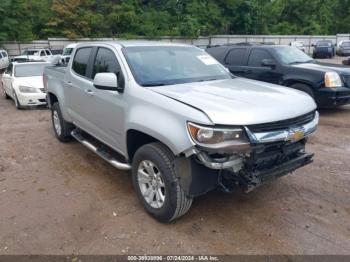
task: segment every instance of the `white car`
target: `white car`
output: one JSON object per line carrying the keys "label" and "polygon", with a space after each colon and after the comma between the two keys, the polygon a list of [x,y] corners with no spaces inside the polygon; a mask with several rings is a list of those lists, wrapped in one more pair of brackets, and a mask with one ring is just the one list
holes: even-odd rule
{"label": "white car", "polygon": [[7,52],[4,50],[0,49],[0,73],[7,68],[9,64],[9,60]]}
{"label": "white car", "polygon": [[52,55],[50,49],[38,49],[32,48],[34,49],[27,49],[23,50],[21,55],[13,58],[13,61],[44,61],[52,63],[58,62],[60,55],[56,56]]}
{"label": "white car", "polygon": [[70,44],[66,46],[63,50],[63,52],[61,58],[61,63],[64,64],[68,64],[69,61],[72,53],[74,49],[78,44],[79,43],[72,43],[74,44]]}
{"label": "white car", "polygon": [[290,45],[291,46],[295,47],[299,49],[305,53],[306,51],[306,49],[303,42],[301,41],[293,41],[295,42],[291,42]]}
{"label": "white car", "polygon": [[46,105],[46,92],[44,88],[43,81],[43,74],[44,68],[52,64],[45,62],[25,62],[21,63],[15,62],[9,65],[2,78],[2,84],[4,96],[8,99],[11,98],[13,99],[17,108],[21,109],[28,106]]}

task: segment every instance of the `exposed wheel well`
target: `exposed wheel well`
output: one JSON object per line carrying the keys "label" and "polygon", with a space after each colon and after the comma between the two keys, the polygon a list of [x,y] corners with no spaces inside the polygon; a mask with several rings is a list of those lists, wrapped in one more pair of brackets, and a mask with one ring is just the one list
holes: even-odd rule
{"label": "exposed wheel well", "polygon": [[291,85],[300,84],[306,85],[309,86],[312,90],[312,85],[310,83],[299,80],[289,79],[291,80],[286,80],[284,84],[285,85],[289,87],[293,86]]}
{"label": "exposed wheel well", "polygon": [[48,98],[48,104],[50,108],[55,102],[58,102],[58,100],[56,96],[57,95],[51,94],[53,93],[49,93],[47,94]]}
{"label": "exposed wheel well", "polygon": [[127,131],[127,147],[129,160],[132,161],[133,158],[136,152],[141,146],[154,142],[160,142],[160,141],[153,137],[142,132],[135,130],[132,129]]}

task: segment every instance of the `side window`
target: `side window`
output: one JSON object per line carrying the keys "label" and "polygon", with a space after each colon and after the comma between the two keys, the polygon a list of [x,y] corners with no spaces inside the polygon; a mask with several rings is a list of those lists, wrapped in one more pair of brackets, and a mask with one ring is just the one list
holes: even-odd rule
{"label": "side window", "polygon": [[3,57],[7,57],[8,56],[6,52],[2,52]]}
{"label": "side window", "polygon": [[4,57],[3,56],[1,52],[0,53],[0,59]]}
{"label": "side window", "polygon": [[225,62],[226,64],[236,66],[243,66],[245,61],[246,51],[247,50],[243,48],[239,48],[237,49],[235,48],[230,51],[226,57]]}
{"label": "side window", "polygon": [[93,67],[93,71],[92,78],[94,78],[97,73],[109,72],[114,73],[119,77],[121,71],[120,66],[114,53],[110,50],[106,48],[99,48],[97,52]]}
{"label": "side window", "polygon": [[46,56],[45,52],[44,51],[43,49],[40,53],[40,56]]}
{"label": "side window", "polygon": [[91,53],[92,47],[84,47],[86,48],[81,48],[77,50],[75,55],[74,58],[72,66],[72,70],[79,75],[84,76],[86,76],[86,72],[89,58]]}
{"label": "side window", "polygon": [[267,59],[272,59],[271,55],[265,50],[261,49],[253,49],[250,54],[248,62],[248,66],[255,67],[261,67],[262,60]]}
{"label": "side window", "polygon": [[49,50],[45,50],[47,56],[50,56],[51,54]]}

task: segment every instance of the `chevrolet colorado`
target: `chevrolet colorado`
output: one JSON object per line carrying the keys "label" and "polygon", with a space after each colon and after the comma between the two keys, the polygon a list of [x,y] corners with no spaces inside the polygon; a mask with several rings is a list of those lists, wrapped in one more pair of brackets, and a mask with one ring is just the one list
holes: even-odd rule
{"label": "chevrolet colorado", "polygon": [[74,51],[67,67],[47,67],[44,72],[44,82],[47,89],[47,100],[52,112],[52,122],[55,135],[62,143],[74,138],[118,169],[131,170],[134,188],[146,211],[160,221],[167,222],[183,215],[188,211],[195,197],[218,187],[227,192],[240,188],[249,191],[266,182],[276,179],[312,162],[313,154],[305,152],[305,146],[309,135],[316,130],[319,116],[313,99],[302,92],[270,84],[233,76],[217,61],[201,49],[188,45],[141,41],[122,41],[116,42],[78,44]]}

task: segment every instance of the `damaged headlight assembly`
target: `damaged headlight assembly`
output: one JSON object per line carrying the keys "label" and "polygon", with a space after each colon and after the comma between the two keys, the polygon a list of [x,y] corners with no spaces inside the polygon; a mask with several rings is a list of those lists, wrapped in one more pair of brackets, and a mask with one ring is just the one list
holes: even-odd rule
{"label": "damaged headlight assembly", "polygon": [[213,169],[228,169],[226,168],[240,169],[242,164],[242,155],[251,151],[250,142],[245,132],[245,130],[239,127],[228,128],[212,127],[203,126],[189,122],[187,125],[188,130],[192,140],[201,150],[196,153],[200,161],[206,166]]}

